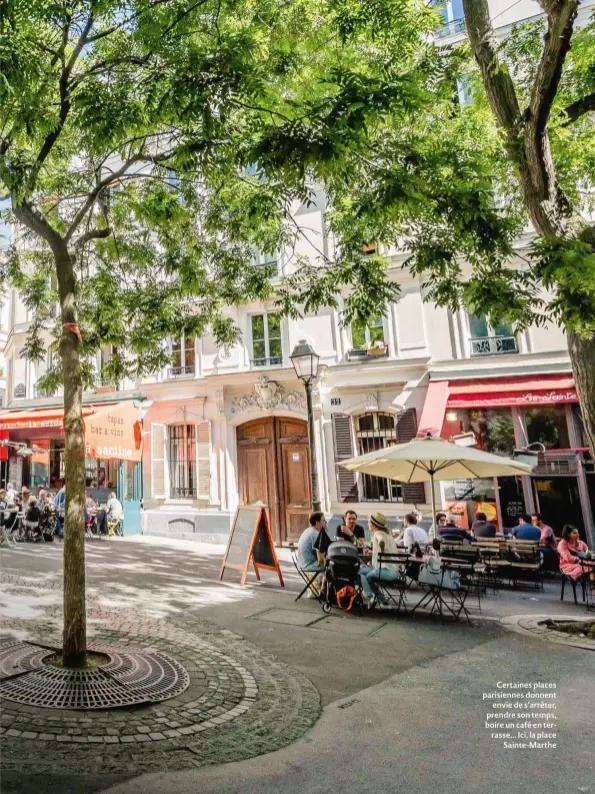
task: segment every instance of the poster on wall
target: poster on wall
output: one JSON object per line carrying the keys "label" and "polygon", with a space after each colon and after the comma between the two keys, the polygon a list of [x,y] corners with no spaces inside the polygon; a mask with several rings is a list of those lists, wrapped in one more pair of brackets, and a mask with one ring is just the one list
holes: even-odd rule
{"label": "poster on wall", "polygon": [[467,505],[467,501],[446,501],[446,511],[447,515],[456,526],[468,530],[469,528]]}
{"label": "poster on wall", "polygon": [[492,502],[480,501],[474,501],[474,515],[480,512],[484,513],[488,522],[492,523],[496,527],[496,531],[500,531],[497,508],[496,504]]}

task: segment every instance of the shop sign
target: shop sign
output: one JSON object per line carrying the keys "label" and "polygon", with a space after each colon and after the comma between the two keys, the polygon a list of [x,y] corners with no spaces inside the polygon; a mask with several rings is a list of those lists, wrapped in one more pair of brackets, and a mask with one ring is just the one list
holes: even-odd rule
{"label": "shop sign", "polygon": [[451,394],[448,400],[447,408],[478,408],[541,405],[573,403],[578,402],[578,396],[575,389],[560,390],[526,391],[495,391],[491,393],[484,392],[464,393],[459,394],[455,393]]}

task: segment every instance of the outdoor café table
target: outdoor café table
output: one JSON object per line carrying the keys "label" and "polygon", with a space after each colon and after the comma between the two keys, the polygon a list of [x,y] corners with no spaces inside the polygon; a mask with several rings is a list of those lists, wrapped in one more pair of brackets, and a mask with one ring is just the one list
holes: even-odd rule
{"label": "outdoor caf\u00e9 table", "polygon": [[[425,592],[419,602],[415,605],[411,611],[413,613],[419,608],[431,604],[430,614],[434,614],[437,610],[444,621],[444,607],[454,617],[455,621],[460,621],[460,616],[462,612],[471,626],[472,624],[469,614],[465,604],[469,592],[469,588],[449,589],[445,588],[438,584],[419,583],[419,586],[424,588]],[[445,560],[444,558],[439,558],[442,564],[442,569],[445,573],[448,570],[460,570],[460,566],[467,565],[458,561]],[[448,593],[453,601],[452,605],[447,602],[444,597],[444,593]],[[430,558],[426,555],[424,561]]]}

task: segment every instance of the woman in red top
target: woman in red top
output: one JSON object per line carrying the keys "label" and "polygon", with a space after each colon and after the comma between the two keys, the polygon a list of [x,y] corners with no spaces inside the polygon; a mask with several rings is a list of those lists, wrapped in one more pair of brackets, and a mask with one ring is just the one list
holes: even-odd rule
{"label": "woman in red top", "polygon": [[[558,545],[558,549],[560,560],[560,568],[563,573],[571,577],[576,581],[589,569],[590,573],[592,579],[595,570],[595,562],[591,559],[585,559],[589,549],[586,544],[580,540],[578,530],[570,524],[564,526],[562,533],[562,539]],[[578,554],[583,555],[583,560],[579,560]]]}

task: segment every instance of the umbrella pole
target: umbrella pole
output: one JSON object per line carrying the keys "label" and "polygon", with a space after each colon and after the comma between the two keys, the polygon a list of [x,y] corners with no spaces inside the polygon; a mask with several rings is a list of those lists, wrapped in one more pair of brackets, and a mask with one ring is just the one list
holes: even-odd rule
{"label": "umbrella pole", "polygon": [[432,524],[434,528],[434,538],[438,538],[438,528],[436,522],[436,503],[434,485],[434,474],[433,470],[430,470],[431,484],[431,490],[432,512]]}

